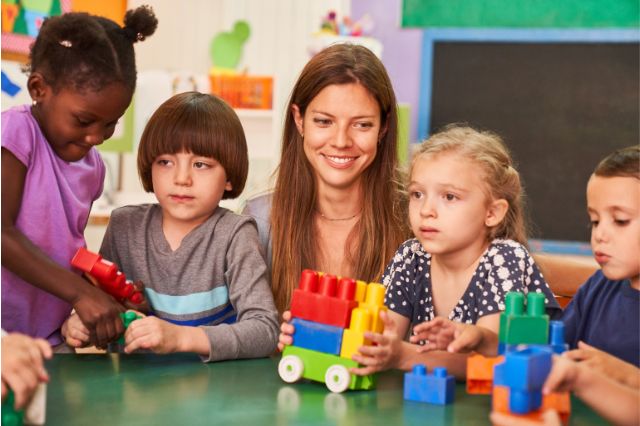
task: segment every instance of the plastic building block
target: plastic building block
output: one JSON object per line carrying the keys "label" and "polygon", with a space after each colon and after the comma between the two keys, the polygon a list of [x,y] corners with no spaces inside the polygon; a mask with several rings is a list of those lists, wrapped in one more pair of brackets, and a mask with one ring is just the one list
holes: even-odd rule
{"label": "plastic building block", "polygon": [[509,292],[506,296],[506,309],[500,316],[499,343],[499,353],[503,354],[507,345],[530,344],[536,344],[545,345],[548,343],[549,331],[549,320],[548,315],[544,314],[544,294],[531,292],[527,296],[527,311],[525,315],[524,310],[524,294],[517,292]]}
{"label": "plastic building block", "polygon": [[12,390],[9,391],[5,399],[2,403],[1,414],[1,422],[2,426],[19,426],[23,425],[23,421],[24,413],[22,410],[17,410],[14,408],[15,400],[15,396]]}
{"label": "plastic building block", "polygon": [[496,365],[494,371],[494,386],[505,386],[509,388],[509,411],[518,414],[525,414],[541,407],[542,401],[542,387],[551,369],[551,362],[552,350],[547,347],[533,346],[507,353],[504,362]]}
{"label": "plastic building block", "polygon": [[492,403],[492,410],[498,412],[511,415],[517,418],[523,418],[537,421],[541,421],[543,413],[550,409],[557,411],[561,419],[563,424],[567,424],[571,413],[570,396],[569,392],[559,393],[552,393],[543,397],[542,405],[540,409],[532,411],[526,414],[515,414],[509,410],[509,388],[505,386],[500,386],[496,385],[493,390]]}
{"label": "plastic building block", "polygon": [[549,336],[549,344],[555,354],[561,354],[569,349],[568,345],[565,340],[564,333],[565,327],[563,321],[550,321]]}
{"label": "plastic building block", "polygon": [[1,414],[1,422],[2,426],[20,426],[24,424],[35,425],[42,425],[45,423],[46,407],[46,383],[40,383],[27,406],[24,410],[17,410],[14,408],[15,400],[15,393],[10,389],[5,399],[2,403]]}
{"label": "plastic building block", "polygon": [[371,329],[373,332],[380,333],[384,330],[384,325],[379,315],[380,311],[387,309],[384,303],[385,288],[382,284],[374,283],[370,283],[366,289],[366,293],[365,300],[359,303],[359,308],[367,309],[371,314]]}
{"label": "plastic building block", "polygon": [[[132,311],[128,311],[124,313],[120,313],[120,317],[123,322],[124,327],[125,331],[133,321],[137,320],[142,318],[142,316],[136,314],[136,313]],[[124,346],[125,344],[124,335],[124,331],[123,334],[119,337],[118,342],[120,345]]]}
{"label": "plastic building block", "polygon": [[[294,327],[293,344],[286,347],[279,365],[279,375],[284,381],[292,383],[302,378],[323,382],[333,392],[341,392],[347,389],[372,389],[375,385],[375,375],[354,376],[349,373],[349,368],[360,367],[351,358],[361,346],[372,343],[364,338],[365,331],[372,331],[373,318],[379,319],[379,312],[383,309],[384,287],[375,283],[367,285],[365,282],[321,273],[311,270],[304,270],[301,275],[299,286],[294,292],[291,304],[292,323]],[[379,332],[383,332],[383,324],[380,320]]]}
{"label": "plastic building block", "polygon": [[144,297],[141,292],[135,290],[134,286],[131,282],[127,281],[125,275],[118,271],[117,266],[113,263],[103,259],[101,255],[91,252],[84,248],[79,248],[71,261],[71,265],[92,276],[98,283],[101,289],[121,302],[127,299],[135,304],[139,304],[144,301]]}
{"label": "plastic building block", "polygon": [[564,392],[562,393],[554,393],[543,396],[543,402],[542,407],[540,411],[541,414],[548,409],[552,409],[556,411],[559,415],[563,424],[567,424],[569,420],[571,412],[571,400],[569,392]]}
{"label": "plastic building block", "polygon": [[355,390],[360,389],[365,390],[372,389],[375,385],[375,379],[374,375],[358,376],[349,373],[349,368],[359,366],[355,361],[294,346],[287,346],[284,350],[278,368],[279,375],[286,383],[293,383],[303,378],[323,383],[333,392],[339,393],[348,389]]}
{"label": "plastic building block", "polygon": [[332,326],[294,318],[291,322],[294,327],[293,341],[293,345],[303,348],[336,355],[340,354],[343,338],[343,328]]}
{"label": "plastic building block", "polygon": [[455,394],[455,381],[452,375],[448,375],[445,367],[438,367],[434,369],[433,374],[427,374],[426,366],[418,364],[414,366],[412,372],[405,373],[404,384],[404,399],[414,401],[443,405],[448,404],[453,402]]}
{"label": "plastic building block", "polygon": [[360,302],[364,302],[366,298],[367,284],[366,282],[357,279],[356,284],[356,291],[355,300],[360,303]]}
{"label": "plastic building block", "polygon": [[493,384],[494,366],[504,360],[504,356],[494,357],[486,357],[476,354],[467,358],[466,387],[467,393],[472,394],[491,394]]}
{"label": "plastic building block", "polygon": [[371,345],[370,341],[364,338],[364,331],[371,331],[372,321],[372,317],[371,312],[367,309],[357,308],[352,311],[350,327],[344,331],[340,353],[340,357],[351,359],[352,355],[358,352],[358,347],[365,345]]}
{"label": "plastic building block", "polygon": [[292,317],[334,326],[344,328],[348,327],[352,310],[359,304],[355,299],[357,285],[354,279],[342,278],[339,284],[336,276],[326,274],[319,277],[317,272],[310,270],[303,270],[298,288],[294,290],[291,303],[291,311]]}

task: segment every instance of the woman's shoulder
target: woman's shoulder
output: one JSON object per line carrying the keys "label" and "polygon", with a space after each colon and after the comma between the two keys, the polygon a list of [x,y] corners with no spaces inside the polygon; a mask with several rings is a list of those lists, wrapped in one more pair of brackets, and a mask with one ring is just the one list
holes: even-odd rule
{"label": "woman's shoulder", "polygon": [[273,196],[273,192],[267,192],[251,198],[247,200],[241,214],[253,216],[257,219],[268,220],[270,216],[270,214]]}

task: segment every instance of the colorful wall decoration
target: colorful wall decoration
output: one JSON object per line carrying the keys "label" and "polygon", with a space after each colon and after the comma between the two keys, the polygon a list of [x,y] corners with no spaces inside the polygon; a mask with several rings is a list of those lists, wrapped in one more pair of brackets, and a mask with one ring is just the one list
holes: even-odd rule
{"label": "colorful wall decoration", "polygon": [[24,61],[28,55],[30,46],[37,35],[42,24],[47,17],[60,15],[71,10],[71,0],[2,0],[1,6],[2,18],[2,50],[3,58],[19,60]]}

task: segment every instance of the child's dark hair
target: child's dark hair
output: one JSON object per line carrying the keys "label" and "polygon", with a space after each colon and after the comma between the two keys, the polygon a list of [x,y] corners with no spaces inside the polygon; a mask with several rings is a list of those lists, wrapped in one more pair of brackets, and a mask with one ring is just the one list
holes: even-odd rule
{"label": "child's dark hair", "polygon": [[71,86],[76,90],[100,90],[111,83],[118,82],[123,84],[133,92],[136,82],[136,68],[133,44],[153,34],[156,29],[158,22],[151,8],[146,5],[126,12],[123,28],[109,19],[84,13],[70,13],[46,19],[42,26],[30,52],[30,62],[26,69],[29,73],[40,72],[47,83],[56,91],[65,86]]}
{"label": "child's dark hair", "polygon": [[222,199],[236,198],[243,191],[248,172],[248,151],[244,132],[239,119],[234,110],[218,97],[196,92],[186,92],[174,96],[163,103],[153,114],[147,124],[142,135],[138,151],[138,172],[144,189],[148,192],[154,192],[151,171],[153,163],[159,155],[172,154],[184,151],[197,155],[216,159],[225,170],[227,179],[232,184],[232,190],[224,192]]}
{"label": "child's dark hair", "polygon": [[597,166],[594,172],[595,176],[608,177],[633,177],[640,180],[640,145],[636,145],[616,150],[601,161]]}

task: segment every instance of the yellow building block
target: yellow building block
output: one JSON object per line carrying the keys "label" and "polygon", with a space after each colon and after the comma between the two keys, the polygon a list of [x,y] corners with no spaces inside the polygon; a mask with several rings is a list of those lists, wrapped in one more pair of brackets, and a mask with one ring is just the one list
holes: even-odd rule
{"label": "yellow building block", "polygon": [[371,331],[378,333],[382,333],[384,330],[384,325],[379,316],[380,311],[388,309],[384,305],[385,287],[381,284],[375,283],[371,283],[367,286],[365,299],[359,303],[359,308],[365,309],[369,311],[371,315],[372,321]]}
{"label": "yellow building block", "polygon": [[360,308],[355,308],[352,312],[350,326],[348,329],[344,329],[340,354],[341,357],[351,359],[352,355],[358,352],[359,346],[368,345],[372,344],[369,340],[364,338],[364,331],[371,331],[371,314],[369,310]]}
{"label": "yellow building block", "polygon": [[357,283],[355,300],[361,303],[365,301],[366,296],[367,288],[368,287],[366,282],[360,280],[356,280],[356,285]]}

